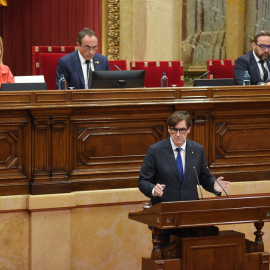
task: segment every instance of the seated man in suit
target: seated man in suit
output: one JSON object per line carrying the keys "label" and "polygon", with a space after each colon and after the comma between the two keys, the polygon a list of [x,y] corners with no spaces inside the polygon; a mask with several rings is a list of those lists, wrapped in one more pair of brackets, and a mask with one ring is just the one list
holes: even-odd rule
{"label": "seated man in suit", "polygon": [[259,31],[254,37],[252,44],[253,50],[242,56],[237,59],[235,64],[234,71],[235,79],[237,85],[243,85],[243,79],[246,71],[248,71],[250,78],[250,85],[257,85],[258,83],[262,83],[266,82],[266,84],[270,84],[268,81],[269,75],[270,65],[269,61],[270,43],[270,31]]}
{"label": "seated man in suit", "polygon": [[59,89],[59,80],[62,74],[64,74],[66,81],[67,87],[72,87],[76,89],[91,89],[91,75],[92,71],[96,70],[97,71],[110,70],[109,65],[108,58],[100,54],[96,53],[96,51],[98,48],[98,40],[96,35],[93,31],[88,28],[84,28],[77,36],[77,44],[78,50],[71,53],[60,58],[58,62],[57,70],[56,83],[56,89]]}
{"label": "seated man in suit", "polygon": [[[223,177],[215,179],[207,167],[205,154],[203,146],[186,138],[190,132],[192,123],[191,118],[187,112],[181,111],[176,111],[167,118],[168,130],[170,137],[154,144],[149,147],[141,167],[139,182],[139,189],[144,195],[150,198],[152,205],[162,202],[179,201],[198,200],[197,184],[200,183],[204,189],[217,195],[220,195],[222,191],[227,190],[231,184],[227,181],[223,181]],[[169,243],[171,230],[163,230],[162,239],[162,247]]]}

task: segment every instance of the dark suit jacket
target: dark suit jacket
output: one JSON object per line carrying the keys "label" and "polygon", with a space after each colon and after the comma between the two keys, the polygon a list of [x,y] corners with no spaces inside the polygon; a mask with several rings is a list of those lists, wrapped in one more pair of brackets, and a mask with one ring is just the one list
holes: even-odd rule
{"label": "dark suit jacket", "polygon": [[[64,56],[59,59],[57,68],[56,85],[56,86],[58,90],[59,81],[61,74],[64,74],[65,78],[67,82],[67,88],[69,87],[73,87],[76,89],[85,89],[85,83],[82,70],[81,63],[79,58],[78,51],[75,51],[71,53]],[[95,71],[111,70],[110,69],[108,59],[108,58],[100,54],[96,53],[94,54],[93,60]]]}
{"label": "dark suit jacket", "polygon": [[[196,200],[198,199],[196,170],[200,183],[204,189],[217,195],[221,194],[215,191],[213,186],[214,186],[215,179],[209,171],[206,162],[205,152],[203,147],[197,143],[187,139],[186,148],[185,170],[183,182],[181,184],[179,172],[169,137],[166,139],[150,146],[145,157],[141,168],[139,180],[139,188],[142,193],[151,199],[152,204],[154,205],[160,202]],[[152,196],[152,190],[157,183],[166,185],[163,191],[162,197],[156,197]]]}
{"label": "dark suit jacket", "polygon": [[[250,77],[251,85],[257,85],[258,83],[263,81],[261,78],[260,72],[254,56],[252,51],[251,51],[246,54],[242,56],[239,57],[236,61],[234,69],[234,74],[237,86],[238,85],[243,85],[243,78],[246,70],[247,72],[248,70]],[[267,62],[268,68],[270,71],[270,64],[268,59]]]}

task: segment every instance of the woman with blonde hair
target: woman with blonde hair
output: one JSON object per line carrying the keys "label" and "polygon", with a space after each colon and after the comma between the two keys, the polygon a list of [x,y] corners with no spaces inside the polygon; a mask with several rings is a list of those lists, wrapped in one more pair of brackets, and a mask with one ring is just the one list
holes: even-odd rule
{"label": "woman with blonde hair", "polygon": [[1,35],[0,38],[0,89],[2,83],[15,83],[13,75],[8,66],[4,65],[3,62],[3,41]]}

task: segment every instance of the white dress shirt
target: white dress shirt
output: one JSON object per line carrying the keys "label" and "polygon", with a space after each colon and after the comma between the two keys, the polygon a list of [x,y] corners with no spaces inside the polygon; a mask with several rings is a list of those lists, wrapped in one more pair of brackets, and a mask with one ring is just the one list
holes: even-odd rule
{"label": "white dress shirt", "polygon": [[[182,161],[183,169],[183,175],[185,172],[185,166],[186,150],[186,140],[185,142],[181,147],[181,151],[180,153]],[[173,143],[172,139],[171,138],[170,136],[170,140],[173,152],[174,152],[175,160],[176,160],[178,153],[178,149],[179,147]],[[155,196],[154,193],[154,187],[152,190],[152,195]]]}
{"label": "white dress shirt", "polygon": [[[181,150],[182,149],[180,153],[182,161],[183,169],[183,175],[185,172],[185,166],[186,150],[186,140],[185,143],[181,146]],[[170,139],[172,147],[173,152],[174,152],[175,158],[176,160],[178,153],[178,149],[179,147],[173,143],[172,138],[171,140],[171,136]]]}
{"label": "white dress shirt", "polygon": [[[86,61],[80,53],[78,49],[78,53],[81,64],[82,69],[85,83],[85,89],[88,89],[88,78],[87,69],[87,65]],[[90,66],[92,71],[94,71],[94,67],[93,60],[92,58],[90,61]]]}

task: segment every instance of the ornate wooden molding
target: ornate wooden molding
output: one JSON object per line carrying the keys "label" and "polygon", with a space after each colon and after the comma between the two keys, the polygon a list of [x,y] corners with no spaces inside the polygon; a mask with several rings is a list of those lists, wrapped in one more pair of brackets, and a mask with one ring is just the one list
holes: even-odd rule
{"label": "ornate wooden molding", "polygon": [[7,7],[8,5],[8,4],[7,0],[0,0],[0,7],[3,6],[3,7]]}
{"label": "ornate wooden molding", "polygon": [[120,1],[118,0],[108,0],[108,4],[107,9],[108,10],[107,17],[108,22],[107,35],[107,41],[108,59],[111,60],[116,60],[120,59],[120,7]]}

